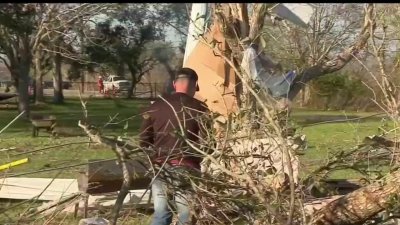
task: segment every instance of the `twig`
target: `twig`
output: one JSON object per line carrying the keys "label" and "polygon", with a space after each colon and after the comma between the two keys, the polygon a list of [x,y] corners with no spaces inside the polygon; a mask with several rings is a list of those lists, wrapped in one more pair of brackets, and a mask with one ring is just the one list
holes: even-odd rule
{"label": "twig", "polygon": [[39,170],[27,172],[20,173],[7,175],[7,177],[16,177],[33,174],[38,173],[47,172],[64,169],[68,169],[70,168],[82,166],[87,165],[94,163],[103,162],[109,161],[116,160],[116,158],[114,158],[110,159],[98,160],[95,161],[83,163],[74,164],[66,166],[53,168]]}
{"label": "twig", "polygon": [[318,125],[330,123],[347,122],[352,121],[365,119],[381,115],[386,115],[386,113],[377,113],[375,114],[362,117],[353,118],[349,119],[342,119],[334,120],[324,121],[316,123],[302,125],[302,127],[308,127]]}
{"label": "twig", "polygon": [[55,148],[66,146],[78,144],[83,144],[92,143],[90,142],[84,141],[86,142],[79,142],[69,143],[57,145],[41,148],[33,150],[20,153],[13,154],[10,156],[16,156],[23,155],[36,152],[50,149]]}
{"label": "twig", "polygon": [[25,113],[25,110],[23,111],[9,123],[0,131],[0,134],[4,131],[10,126],[20,117]]}

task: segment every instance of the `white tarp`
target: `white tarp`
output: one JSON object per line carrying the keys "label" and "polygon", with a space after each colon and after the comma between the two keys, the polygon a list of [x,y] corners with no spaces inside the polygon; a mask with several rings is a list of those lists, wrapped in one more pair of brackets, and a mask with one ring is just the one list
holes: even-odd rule
{"label": "white tarp", "polygon": [[254,48],[248,47],[244,52],[244,54],[241,65],[245,73],[249,75],[249,79],[260,87],[264,89],[269,91],[273,97],[281,97],[286,96],[289,90],[290,86],[294,79],[296,75],[295,71],[291,71],[286,74],[278,75],[280,74],[271,74],[271,62],[268,62],[268,59],[263,61],[260,58],[260,54],[258,54]]}

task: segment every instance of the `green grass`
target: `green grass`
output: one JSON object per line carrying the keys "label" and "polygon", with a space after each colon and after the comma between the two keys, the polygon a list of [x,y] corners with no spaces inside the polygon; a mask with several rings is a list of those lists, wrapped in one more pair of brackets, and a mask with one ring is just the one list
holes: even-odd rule
{"label": "green grass", "polygon": [[[302,133],[306,134],[308,142],[308,148],[305,152],[305,154],[300,156],[301,163],[302,167],[300,172],[303,176],[322,165],[325,162],[336,152],[343,151],[348,151],[362,142],[365,137],[370,135],[379,134],[378,129],[382,124],[382,118],[377,116],[370,117],[377,113],[365,112],[328,111],[319,111],[303,109],[294,109],[292,117],[293,118],[302,124],[304,117],[316,116],[314,117],[325,116],[344,117],[340,119],[346,119],[346,117],[369,117],[363,120],[352,120],[348,122],[343,122],[327,123],[309,126],[305,125],[301,130]],[[333,172],[330,176],[330,178],[337,179],[351,179],[360,178],[360,174],[352,170],[341,170]],[[337,120],[338,118],[333,119]]]}
{"label": "green grass", "polygon": [[[19,119],[0,135],[0,149],[5,149],[15,147],[15,150],[5,151],[0,151],[0,164],[1,164],[28,157],[30,162],[8,169],[7,174],[3,171],[0,172],[4,176],[12,174],[23,177],[62,178],[76,178],[79,170],[83,169],[83,166],[45,172],[38,172],[36,171],[47,170],[85,162],[89,159],[107,159],[116,157],[111,150],[98,145],[76,144],[49,149],[26,154],[26,152],[46,147],[79,142],[87,142],[88,139],[77,125],[79,119],[83,118],[82,108],[79,99],[67,99],[65,104],[61,105],[48,104],[39,106],[32,106],[31,114],[55,115],[57,119],[57,131],[61,135],[57,138],[52,138],[46,131],[40,131],[39,137],[32,138],[31,123],[27,120]],[[132,100],[90,99],[87,104],[89,119],[90,123],[96,126],[102,126],[110,120],[110,117],[117,115],[116,121],[123,120],[129,118],[127,129],[124,129],[126,122],[109,126],[103,129],[104,134],[109,135],[120,135],[135,136],[138,132],[141,120],[139,114],[140,110],[149,104],[149,100]],[[8,200],[0,202],[0,211],[11,206],[18,206],[14,208],[4,213],[0,216],[0,224],[5,224],[11,220],[15,221],[26,208],[27,204],[19,206],[17,201]],[[2,128],[19,114],[15,110],[10,110],[0,109],[0,128]],[[128,218],[129,222],[124,224],[148,224],[146,215],[144,218]],[[78,224],[79,218],[75,219],[70,215],[65,218],[62,224]],[[49,224],[59,224],[64,217],[63,215],[54,222]],[[45,220],[38,220],[33,224],[43,224]],[[38,202],[30,207],[37,208]]]}
{"label": "green grass", "polygon": [[[42,106],[33,106],[31,114],[55,115],[57,119],[57,131],[61,133],[59,138],[52,138],[44,131],[39,133],[40,136],[35,138],[31,137],[31,124],[28,120],[19,119],[0,135],[0,148],[8,148],[15,147],[15,150],[0,152],[0,164],[27,157],[30,159],[29,163],[11,168],[8,173],[16,174],[60,167],[84,162],[89,159],[106,159],[114,157],[114,153],[110,150],[100,146],[84,144],[76,144],[25,154],[25,152],[47,147],[79,142],[87,142],[88,138],[77,125],[79,119],[83,118],[82,107],[79,99],[68,99],[64,105],[47,104]],[[376,134],[380,123],[380,118],[369,118],[362,121],[356,121],[315,125],[303,128],[302,132],[307,135],[309,148],[301,158],[304,169],[301,173],[306,173],[315,168],[333,152],[341,150],[347,150],[360,143],[365,136]],[[103,133],[109,135],[120,135],[124,134],[131,138],[137,134],[140,124],[140,116],[137,116],[142,108],[149,104],[149,100],[132,100],[90,99],[87,104],[90,123],[97,126],[103,126],[112,116],[117,115],[116,121],[132,117],[128,122],[128,128],[124,130],[125,122],[104,128]],[[321,115],[344,116],[367,116],[374,113],[340,112],[331,112],[294,109],[292,115],[293,120],[301,122],[303,118],[312,116],[317,117]],[[75,177],[80,166],[60,171],[54,171],[28,174],[24,177],[52,177],[56,174],[58,178],[66,178]],[[18,114],[15,110],[0,110],[0,127],[4,126]],[[333,177],[352,178],[359,175],[344,171],[340,173],[335,173]]]}
{"label": "green grass", "polygon": [[[8,169],[7,173],[27,177],[42,177],[75,178],[83,166],[45,172],[36,172],[42,170],[46,170],[74,164],[83,163],[90,159],[107,159],[116,157],[112,151],[103,147],[93,145],[89,147],[88,144],[76,144],[30,153],[25,152],[46,147],[79,142],[85,142],[89,140],[77,125],[79,119],[83,118],[81,104],[78,99],[67,99],[64,105],[47,104],[42,106],[33,106],[32,113],[37,114],[55,115],[57,119],[57,130],[61,136],[57,138],[51,138],[48,133],[41,131],[36,138],[31,137],[31,125],[29,121],[20,119],[10,126],[4,133],[0,134],[0,149],[15,147],[16,149],[8,151],[0,151],[0,164],[27,157],[31,160],[25,164]],[[307,135],[308,143],[308,148],[301,157],[301,175],[306,174],[320,165],[329,158],[331,153],[342,150],[349,150],[362,141],[365,136],[379,133],[377,128],[381,125],[380,118],[366,118],[367,120],[315,125],[302,128],[301,132]],[[133,138],[138,132],[141,119],[138,115],[141,109],[149,104],[150,100],[132,100],[90,99],[87,104],[90,123],[97,126],[103,126],[112,116],[117,115],[117,120],[122,120],[128,118],[128,128],[124,130],[125,122],[104,128],[103,132],[107,135],[120,135],[124,134]],[[293,109],[292,118],[301,124],[305,122],[306,117],[323,115],[342,116],[367,116],[374,113],[318,111],[299,109]],[[8,123],[18,114],[15,110],[6,110],[0,109],[0,129]],[[354,172],[343,170],[332,174],[331,178],[356,178],[361,176]],[[141,219],[131,219],[129,224],[148,224],[148,216]],[[17,208],[7,212],[11,218],[18,218],[18,212],[26,208]],[[77,224],[79,221],[69,216],[63,224]],[[4,202],[0,204],[0,209],[16,203]],[[0,224],[4,224],[9,219],[0,215]],[[28,172],[32,174],[21,175]]]}
{"label": "green grass", "polygon": [[[0,152],[0,164],[23,158],[28,157],[30,161],[29,163],[11,168],[8,172],[13,174],[47,169],[84,162],[89,159],[101,159],[114,158],[113,151],[94,145],[90,147],[86,144],[76,144],[64,146],[28,154],[23,153],[49,146],[54,146],[79,142],[87,142],[88,138],[83,133],[81,129],[77,126],[78,120],[83,118],[81,105],[79,99],[68,99],[64,105],[57,105],[49,104],[39,107],[33,107],[31,114],[55,115],[57,119],[57,131],[61,135],[57,138],[51,138],[47,132],[43,131],[39,131],[39,137],[31,138],[31,125],[29,121],[21,119],[12,124],[7,130],[0,135],[0,148],[10,148],[14,147],[17,149],[10,151],[4,151]],[[117,115],[116,121],[129,118],[127,130],[124,129],[126,122],[109,126],[103,129],[104,134],[109,135],[126,135],[131,137],[137,134],[140,123],[140,116],[137,116],[142,108],[148,104],[149,100],[120,100],[116,101],[108,99],[91,99],[87,104],[90,123],[96,126],[102,126],[110,120],[110,117]],[[51,177],[56,174],[59,178],[66,177],[75,177],[77,171],[80,167],[62,170],[61,175],[56,171],[25,175],[27,177]],[[0,127],[3,127],[18,114],[15,110],[0,110]]]}
{"label": "green grass", "polygon": [[[304,132],[307,136],[308,142],[308,148],[303,156],[301,156],[301,162],[303,165],[304,170],[300,171],[304,174],[316,168],[329,158],[331,154],[342,150],[347,151],[354,147],[362,142],[363,138],[370,135],[377,134],[377,128],[380,124],[380,122],[372,121],[361,123],[352,123],[330,124],[318,125],[304,128]],[[332,174],[331,178],[335,178],[348,179],[357,178],[361,175],[352,171],[346,170],[338,171]]]}

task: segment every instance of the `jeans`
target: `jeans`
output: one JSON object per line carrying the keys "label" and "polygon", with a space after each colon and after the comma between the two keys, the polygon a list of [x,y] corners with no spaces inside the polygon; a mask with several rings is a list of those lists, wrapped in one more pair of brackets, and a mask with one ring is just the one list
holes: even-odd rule
{"label": "jeans", "polygon": [[[173,214],[170,207],[167,191],[167,185],[162,179],[156,178],[153,183],[151,189],[152,187],[152,196],[154,203],[154,212],[153,219],[151,225],[171,225],[172,221]],[[174,199],[178,215],[178,225],[189,224],[190,218],[190,209],[186,198],[183,193],[179,191],[175,191],[173,195],[173,199]]]}

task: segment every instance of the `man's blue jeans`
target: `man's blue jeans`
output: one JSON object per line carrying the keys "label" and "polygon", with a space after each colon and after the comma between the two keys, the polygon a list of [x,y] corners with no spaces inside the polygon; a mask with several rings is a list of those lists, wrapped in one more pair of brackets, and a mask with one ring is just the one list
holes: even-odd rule
{"label": "man's blue jeans", "polygon": [[[170,202],[167,195],[167,186],[165,182],[158,178],[156,178],[152,185],[152,196],[154,203],[154,212],[153,219],[151,225],[171,225],[172,221],[173,214],[170,207]],[[183,193],[176,191],[173,196],[175,202],[178,215],[178,225],[182,225],[187,224],[190,220],[190,211],[187,200]]]}

